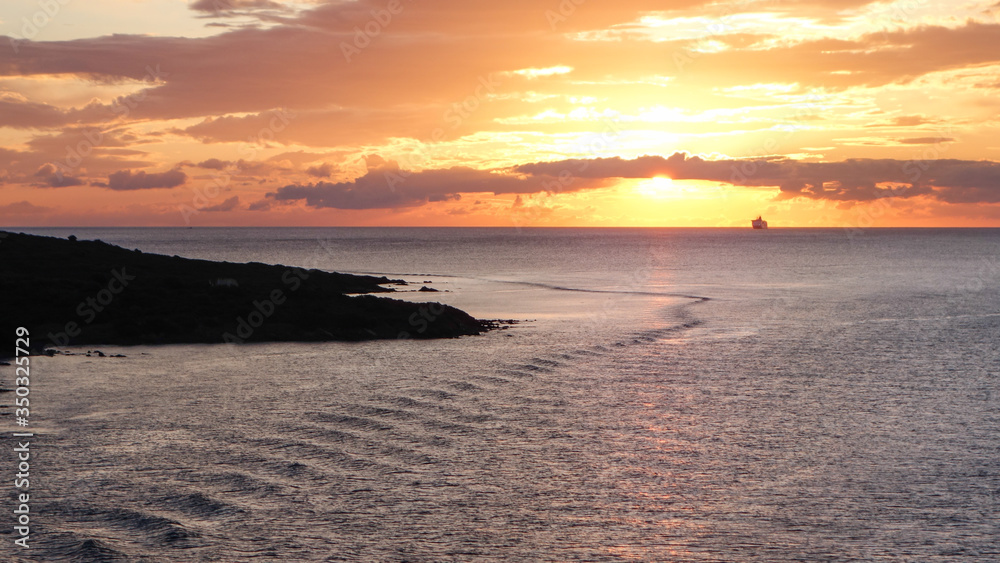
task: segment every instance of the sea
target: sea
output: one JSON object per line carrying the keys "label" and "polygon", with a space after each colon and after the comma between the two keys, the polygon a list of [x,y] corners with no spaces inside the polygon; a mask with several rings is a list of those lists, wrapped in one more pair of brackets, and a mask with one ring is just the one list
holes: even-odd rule
{"label": "sea", "polygon": [[[105,358],[78,347],[52,357],[32,357],[29,550],[14,545],[15,467],[10,409],[1,418],[3,496],[0,560],[17,562],[608,561],[718,562],[865,561],[939,562],[1000,560],[1000,229],[748,229],[390,228],[134,228],[12,229],[37,234],[94,239],[154,253],[239,262],[253,261],[405,279],[394,298],[451,304],[479,318],[517,321],[480,336],[438,340],[99,347]],[[10,386],[14,367],[0,367],[0,383]]]}

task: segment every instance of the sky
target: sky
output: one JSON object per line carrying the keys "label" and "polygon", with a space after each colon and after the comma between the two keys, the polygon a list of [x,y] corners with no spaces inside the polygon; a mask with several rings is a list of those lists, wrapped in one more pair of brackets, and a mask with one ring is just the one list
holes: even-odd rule
{"label": "sky", "polygon": [[760,214],[774,227],[1000,226],[1000,4],[995,0],[721,0],[296,0],[4,0],[0,11],[0,226],[498,226],[745,227]]}

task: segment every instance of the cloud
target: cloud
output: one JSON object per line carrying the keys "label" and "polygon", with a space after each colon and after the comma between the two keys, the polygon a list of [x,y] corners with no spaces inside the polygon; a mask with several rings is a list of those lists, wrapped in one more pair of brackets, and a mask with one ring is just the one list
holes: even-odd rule
{"label": "cloud", "polygon": [[225,212],[234,210],[238,208],[240,203],[240,199],[239,196],[234,196],[217,205],[203,208],[201,211],[212,212]]}
{"label": "cloud", "polygon": [[983,49],[983,45],[1000,43],[1000,24],[969,21],[960,27],[926,25],[888,32],[869,33],[852,40],[822,37],[789,46],[780,42],[768,49],[731,49],[716,53],[701,53],[682,61],[684,69],[678,80],[692,84],[711,84],[717,87],[746,84],[796,82],[802,86],[821,87],[840,90],[854,86],[882,86],[895,83],[907,83],[930,73],[1000,62],[1000,51]]}
{"label": "cloud", "polygon": [[938,144],[954,142],[957,140],[950,137],[918,137],[916,138],[907,138],[899,139],[899,142],[905,144]]}
{"label": "cloud", "polygon": [[[346,112],[397,109],[419,114],[423,105],[462,100],[475,92],[481,77],[514,69],[576,68],[595,59],[642,61],[642,49],[618,44],[610,54],[607,46],[578,45],[570,38],[553,32],[542,7],[533,0],[487,3],[440,0],[408,4],[361,54],[365,64],[352,64],[342,56],[339,44],[353,42],[358,29],[374,21],[372,13],[386,10],[386,0],[329,1],[273,22],[279,25],[240,28],[207,37],[193,38],[119,34],[68,41],[24,41],[16,53],[0,49],[0,76],[64,74],[88,78],[150,80],[148,68],[159,69],[159,79],[145,90],[128,117],[144,119],[166,119],[260,113],[279,107],[294,107],[297,111],[324,110]],[[606,7],[595,5],[576,10],[559,31],[632,21],[645,11],[697,5],[704,0],[634,0],[626,4]],[[200,13],[219,16],[246,9],[278,9],[278,2],[223,0],[197,1],[191,6]],[[590,76],[604,76],[606,69],[595,71],[591,62]],[[440,122],[438,107],[431,109]]]}
{"label": "cloud", "polygon": [[14,217],[28,215],[42,214],[50,211],[50,208],[35,205],[27,201],[20,201],[0,206],[0,216],[9,216]]}
{"label": "cloud", "polygon": [[[203,118],[186,132],[201,139],[244,141],[270,124],[273,108],[292,108],[301,116],[317,115],[322,127],[302,116],[276,137],[283,142],[305,141],[316,146],[334,146],[340,142],[365,143],[366,127],[374,129],[369,138],[426,136],[443,123],[443,109],[475,93],[481,77],[520,69],[521,75],[501,76],[503,87],[543,88],[576,81],[636,80],[649,75],[676,74],[677,87],[706,85],[721,87],[759,83],[788,83],[835,88],[906,81],[928,73],[1000,61],[1000,51],[981,47],[1000,43],[1000,24],[969,23],[958,28],[924,26],[844,40],[821,38],[790,46],[779,43],[771,49],[734,48],[718,53],[704,53],[679,68],[671,56],[682,52],[687,42],[669,41],[652,45],[640,41],[580,42],[563,33],[553,33],[542,6],[530,0],[488,3],[439,0],[406,6],[366,48],[354,65],[339,55],[338,44],[353,41],[356,29],[373,20],[371,12],[386,9],[382,0],[325,3],[276,21],[281,25],[246,27],[202,38],[164,37],[119,34],[71,41],[27,41],[15,52],[0,49],[0,75],[17,76],[63,74],[110,80],[149,80],[149,68],[160,68],[160,79],[150,83],[128,115],[132,119]],[[635,1],[604,6],[592,3],[574,10],[559,32],[638,21],[647,12],[703,5],[701,0]],[[55,124],[73,118],[52,107],[25,107],[7,112],[21,123]],[[209,0],[191,5],[202,14],[279,7],[278,2]],[[571,74],[548,74],[544,80],[527,80],[533,74],[571,69]],[[478,110],[472,117],[484,125],[492,123]]]}
{"label": "cloud", "polygon": [[230,161],[223,161],[216,158],[212,158],[198,163],[197,166],[205,169],[222,170],[231,165],[233,163]]}
{"label": "cloud", "polygon": [[253,211],[267,211],[271,209],[276,204],[275,200],[271,199],[265,198],[252,203],[248,206],[248,210]]}
{"label": "cloud", "polygon": [[72,126],[55,133],[49,133],[33,137],[25,143],[28,150],[20,151],[0,148],[0,170],[7,169],[15,175],[32,176],[45,164],[52,164],[65,175],[77,175],[89,178],[103,177],[117,170],[153,166],[153,162],[129,157],[144,156],[148,154],[128,146],[142,141],[136,135],[123,128],[104,130],[97,128]]}
{"label": "cloud", "polygon": [[886,197],[907,198],[925,195],[947,203],[1000,202],[1000,163],[942,159],[933,160],[851,159],[839,162],[806,162],[783,158],[709,160],[676,152],[669,157],[647,155],[630,160],[619,158],[578,159],[524,164],[509,170],[481,170],[465,167],[425,170],[416,172],[401,170],[396,163],[374,155],[368,157],[368,173],[351,181],[287,185],[267,195],[267,199],[275,202],[304,201],[312,208],[363,209],[384,209],[414,207],[437,201],[458,200],[463,193],[519,194],[512,205],[515,209],[526,205],[520,195],[569,192],[611,186],[619,180],[666,176],[676,180],[705,180],[747,187],[779,187],[782,200],[798,197],[847,202],[870,201]]}
{"label": "cloud", "polygon": [[444,114],[448,108],[429,105],[402,109],[344,109],[297,111],[271,110],[239,116],[210,117],[176,132],[184,134],[204,142],[237,142],[258,141],[288,144],[302,144],[321,147],[382,141],[390,137],[429,137],[434,128],[444,126]]}
{"label": "cloud", "polygon": [[46,180],[46,182],[49,187],[57,188],[84,185],[84,181],[77,177],[58,175],[59,174],[50,176]]}
{"label": "cloud", "polygon": [[242,14],[248,11],[263,9],[283,11],[288,9],[281,4],[270,0],[197,0],[188,7],[194,11],[200,12],[212,17],[229,17]]}
{"label": "cloud", "polygon": [[[1000,50],[983,47],[1000,44],[1000,24],[919,13],[883,32],[861,33],[883,27],[850,10],[869,0],[786,0],[780,7],[702,0],[629,0],[614,3],[511,0],[507,2],[403,1],[404,10],[387,21],[372,19],[388,0],[188,0],[174,3],[186,20],[194,16],[232,27],[192,37],[133,33],[135,27],[84,39],[22,42],[0,54],[0,120],[9,132],[0,150],[0,172],[6,181],[31,186],[64,187],[103,182],[112,191],[177,187],[192,178],[233,176],[244,201],[217,205],[261,209],[291,201],[343,209],[390,209],[453,200],[467,193],[523,193],[522,206],[533,205],[536,193],[581,190],[616,184],[616,178],[658,173],[752,186],[780,186],[783,196],[845,201],[923,195],[944,200],[993,201],[992,163],[861,159],[822,163],[790,159],[706,160],[694,157],[563,161],[562,167],[489,169],[583,152],[580,141],[595,137],[609,119],[624,129],[606,155],[682,148],[750,155],[760,139],[792,128],[780,153],[849,156],[898,156],[954,141],[949,156],[988,157],[996,127],[990,93],[964,84],[995,84]],[[439,169],[406,171],[371,158],[368,171],[345,176],[360,152],[428,155]],[[700,38],[661,35],[656,42],[630,37],[650,22],[692,19]],[[353,61],[344,58],[340,45],[354,43],[359,29],[379,24],[379,32]],[[720,49],[678,61],[697,39],[718,40]],[[745,20],[757,22],[751,33],[715,33],[716,25]],[[135,195],[136,204],[167,206],[173,192]],[[581,34],[622,29],[620,41],[583,41]],[[677,124],[657,115],[658,105],[679,104]],[[84,189],[59,192],[82,200],[104,191]],[[74,37],[87,33],[87,21],[69,22]],[[795,33],[769,23],[803,21]],[[47,162],[65,173],[35,174]],[[862,137],[882,141],[876,145],[841,142]],[[256,190],[253,183],[274,192],[259,202]],[[821,115],[825,121],[806,121],[806,115]],[[876,87],[911,82],[909,87]],[[695,122],[688,114],[712,118]]]}
{"label": "cloud", "polygon": [[50,163],[46,163],[35,172],[34,176],[42,179],[45,186],[54,188],[67,187],[81,185],[84,183],[81,179],[75,177],[67,176],[58,171],[55,166]]}
{"label": "cloud", "polygon": [[187,179],[186,174],[179,169],[174,169],[161,173],[148,173],[140,171],[134,173],[130,170],[123,170],[110,174],[108,178],[107,187],[113,190],[122,191],[177,187],[185,183]]}
{"label": "cloud", "polygon": [[328,163],[323,163],[318,166],[312,166],[306,169],[306,173],[311,176],[318,177],[328,177],[335,171],[335,167]]}
{"label": "cloud", "polygon": [[871,159],[851,159],[839,162],[805,162],[784,158],[706,160],[697,156],[675,153],[669,157],[655,156],[642,156],[632,160],[613,158],[570,160],[526,164],[516,167],[516,171],[524,174],[554,176],[569,174],[581,178],[647,178],[667,176],[675,180],[708,180],[749,187],[779,186],[782,198],[801,197],[842,201],[869,201],[886,197],[910,197],[926,195],[948,203],[969,202],[991,203],[1000,201],[1000,162],[945,159],[923,160]]}
{"label": "cloud", "polygon": [[898,116],[887,121],[882,121],[866,125],[866,127],[914,127],[935,122],[937,121],[921,115],[905,115],[903,116]]}
{"label": "cloud", "polygon": [[[443,169],[433,169],[414,172],[400,169],[395,161],[387,161],[376,155],[367,157],[368,170],[365,175],[348,182],[321,182],[305,185],[293,184],[282,187],[267,196],[279,202],[304,200],[308,206],[316,208],[361,209],[384,209],[414,207],[429,203],[461,199],[460,193],[526,194],[549,190],[558,185],[558,179],[544,174],[525,176],[459,166]],[[604,186],[608,183],[602,179],[586,179],[572,186],[573,190]]]}
{"label": "cloud", "polygon": [[502,73],[506,75],[513,75],[522,76],[530,80],[536,79],[538,78],[570,73],[573,70],[572,67],[562,65],[558,66],[545,68],[533,68],[521,69]]}
{"label": "cloud", "polygon": [[0,123],[4,126],[19,129],[45,129],[85,123],[100,123],[111,121],[115,116],[110,107],[94,102],[81,108],[64,109],[48,104],[28,101],[21,96],[8,92],[2,92],[0,96]]}

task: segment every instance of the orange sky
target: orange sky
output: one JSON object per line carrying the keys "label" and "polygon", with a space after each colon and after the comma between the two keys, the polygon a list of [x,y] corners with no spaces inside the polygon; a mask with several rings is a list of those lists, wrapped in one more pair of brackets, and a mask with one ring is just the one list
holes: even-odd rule
{"label": "orange sky", "polygon": [[73,225],[348,225],[743,226],[760,213],[774,226],[1000,226],[1000,3],[985,1],[748,0],[708,2],[697,0],[511,0],[506,2],[467,0],[90,0],[86,2],[6,0],[0,11],[0,226]]}

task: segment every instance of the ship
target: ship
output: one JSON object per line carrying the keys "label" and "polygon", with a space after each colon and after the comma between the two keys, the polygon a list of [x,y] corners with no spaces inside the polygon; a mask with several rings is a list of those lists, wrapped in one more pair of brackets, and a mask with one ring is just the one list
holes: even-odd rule
{"label": "ship", "polygon": [[761,216],[759,216],[751,222],[753,229],[767,229],[767,221],[763,220]]}

